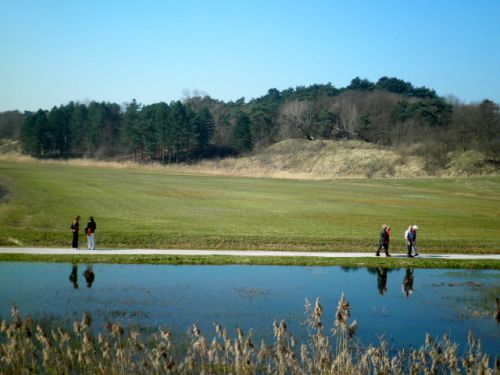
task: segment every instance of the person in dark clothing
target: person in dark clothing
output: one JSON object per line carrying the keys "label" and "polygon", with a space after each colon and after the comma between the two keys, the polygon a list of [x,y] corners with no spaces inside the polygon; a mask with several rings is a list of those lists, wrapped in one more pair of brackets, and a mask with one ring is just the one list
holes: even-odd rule
{"label": "person in dark clothing", "polygon": [[72,266],[72,271],[69,277],[69,279],[73,285],[74,289],[78,289],[78,276],[77,272],[78,272],[77,266],[78,265],[74,264]]}
{"label": "person in dark clothing", "polygon": [[73,250],[77,250],[78,248],[78,243],[79,227],[80,223],[79,225],[80,216],[76,216],[70,227],[71,230],[73,234],[72,243],[72,248]]}
{"label": "person in dark clothing", "polygon": [[93,217],[91,215],[85,229],[85,233],[87,234],[88,250],[95,250],[95,242],[94,233],[96,229],[96,224]]}
{"label": "person in dark clothing", "polygon": [[405,297],[405,298],[409,298],[409,294],[413,293],[413,282],[414,280],[413,269],[407,268],[406,270],[406,274],[402,284],[402,290]]}
{"label": "person in dark clothing", "polygon": [[383,247],[384,248],[386,256],[389,257],[391,256],[388,251],[389,247],[390,235],[390,228],[388,225],[384,224],[382,227],[380,234],[380,243],[375,255],[380,257],[380,251]]}
{"label": "person in dark clothing", "polygon": [[93,282],[95,278],[95,274],[94,274],[92,265],[87,265],[87,268],[83,274],[83,275],[85,278],[87,285],[88,288],[91,288]]}
{"label": "person in dark clothing", "polygon": [[380,294],[381,295],[383,295],[387,290],[387,275],[388,269],[386,268],[378,268],[376,269],[377,273],[377,287]]}

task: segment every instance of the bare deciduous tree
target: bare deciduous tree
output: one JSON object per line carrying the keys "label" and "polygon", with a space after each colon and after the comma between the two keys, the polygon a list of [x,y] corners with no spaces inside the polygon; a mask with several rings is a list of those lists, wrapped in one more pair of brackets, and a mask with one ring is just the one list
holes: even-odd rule
{"label": "bare deciduous tree", "polygon": [[280,114],[285,123],[285,132],[290,133],[287,135],[296,135],[298,131],[309,140],[315,140],[313,127],[314,125],[314,112],[311,103],[308,101],[303,101],[295,100],[290,102],[285,103],[281,109],[281,113]]}

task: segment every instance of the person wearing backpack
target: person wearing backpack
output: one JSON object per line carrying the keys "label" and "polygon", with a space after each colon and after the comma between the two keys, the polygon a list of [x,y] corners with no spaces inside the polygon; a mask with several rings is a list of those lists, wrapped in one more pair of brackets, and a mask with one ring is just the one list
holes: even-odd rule
{"label": "person wearing backpack", "polygon": [[382,227],[380,234],[380,243],[375,255],[380,257],[380,251],[383,247],[384,248],[386,257],[391,257],[391,256],[388,251],[389,247],[390,235],[390,228],[388,225],[384,224]]}
{"label": "person wearing backpack", "polygon": [[88,250],[95,250],[95,242],[94,233],[96,229],[96,224],[93,217],[91,215],[85,229],[85,233],[87,234]]}

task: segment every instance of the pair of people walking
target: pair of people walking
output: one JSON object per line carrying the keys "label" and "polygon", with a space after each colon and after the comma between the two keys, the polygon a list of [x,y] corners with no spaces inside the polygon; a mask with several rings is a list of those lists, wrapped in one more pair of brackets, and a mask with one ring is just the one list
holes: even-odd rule
{"label": "pair of people walking", "polygon": [[[94,235],[96,228],[96,223],[93,217],[91,215],[87,224],[84,231],[87,237],[87,244],[88,250],[95,250],[95,239]],[[80,216],[76,216],[70,227],[73,235],[72,242],[72,249],[77,251],[78,247],[78,240],[80,224]]]}
{"label": "pair of people walking", "polygon": [[[416,250],[416,239],[418,227],[417,225],[410,225],[406,231],[404,237],[406,242],[407,248],[407,253],[408,257],[412,258],[415,256],[419,255]],[[383,224],[381,229],[380,236],[380,243],[375,255],[380,256],[381,249],[384,249],[386,257],[392,256],[389,253],[390,231],[391,229],[389,225]]]}

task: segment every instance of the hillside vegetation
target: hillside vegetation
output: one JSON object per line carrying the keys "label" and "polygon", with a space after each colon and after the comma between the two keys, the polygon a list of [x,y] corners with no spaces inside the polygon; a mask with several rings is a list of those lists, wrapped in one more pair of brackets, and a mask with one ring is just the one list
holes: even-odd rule
{"label": "hillside vegetation", "polygon": [[139,164],[130,156],[112,157],[105,160],[93,159],[34,159],[21,153],[19,141],[0,140],[0,160],[52,163],[80,166],[101,166],[109,168],[135,168],[154,169],[163,168],[170,170],[232,176],[264,177],[302,179],[363,178],[397,178],[474,176],[495,175],[500,174],[500,166],[487,161],[484,154],[476,151],[458,152],[449,152],[447,165],[430,173],[426,168],[425,158],[419,156],[416,150],[419,146],[417,145],[412,148],[400,149],[371,144],[367,142],[350,140],[342,141],[319,140],[311,141],[296,139],[288,139],[245,155],[196,161],[192,163],[168,164],[155,163]]}
{"label": "hillside vegetation", "polygon": [[[442,98],[435,91],[424,87],[415,87],[410,83],[397,78],[382,77],[375,83],[355,77],[347,87],[337,88],[329,83],[279,90],[272,88],[263,96],[247,101],[243,98],[235,101],[225,102],[206,96],[188,97],[181,101],[143,105],[134,100],[124,105],[112,103],[90,101],[86,103],[71,102],[65,105],[22,114],[15,111],[0,113],[0,137],[19,140],[21,152],[39,159],[59,159],[78,158],[104,160],[128,159],[141,164],[158,163],[168,165],[247,155],[257,151],[256,158],[238,160],[238,166],[230,169],[249,169],[243,164],[262,164],[263,169],[268,170],[268,160],[280,164],[271,154],[278,153],[291,160],[296,166],[284,162],[285,174],[289,171],[324,176],[406,176],[408,168],[419,175],[482,174],[497,170],[500,165],[500,113],[498,104],[488,100],[477,103],[465,104],[452,97]],[[306,146],[280,142],[299,139],[314,142]],[[335,145],[319,141],[353,141]],[[382,151],[372,158],[369,153],[378,149]],[[346,153],[349,147],[357,153]]]}
{"label": "hillside vegetation", "polygon": [[483,154],[472,151],[464,153],[457,152],[448,156],[449,163],[443,168],[435,170],[431,174],[426,168],[425,158],[418,155],[414,149],[397,149],[380,146],[360,141],[336,141],[320,140],[316,141],[290,140],[280,142],[247,156],[235,157],[229,157],[225,159],[202,161],[187,169],[208,173],[251,176],[257,177],[262,176],[284,178],[311,178],[316,179],[345,178],[384,178],[388,177],[407,178],[438,176],[462,176],[498,174],[499,168],[492,164],[485,161]]}

